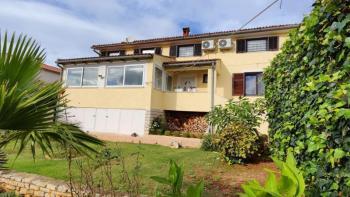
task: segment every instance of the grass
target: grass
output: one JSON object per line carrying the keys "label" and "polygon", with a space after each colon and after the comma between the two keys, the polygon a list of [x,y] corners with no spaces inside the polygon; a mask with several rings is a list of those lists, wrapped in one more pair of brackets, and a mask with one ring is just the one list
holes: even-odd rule
{"label": "grass", "polygon": [[[266,163],[243,166],[228,166],[219,159],[219,154],[212,152],[207,152],[197,149],[173,149],[157,145],[134,144],[124,143],[109,143],[106,145],[110,148],[119,147],[123,155],[126,156],[126,164],[129,170],[134,166],[135,157],[130,156],[132,153],[139,152],[143,155],[141,161],[142,192],[146,194],[153,194],[158,184],[149,178],[151,176],[166,176],[168,172],[168,165],[170,158],[178,163],[184,165],[185,173],[185,184],[194,183],[204,179],[206,186],[206,190],[207,196],[219,196],[222,194],[231,194],[239,189],[239,185],[247,180],[254,178],[260,180],[265,178],[265,173],[261,170],[266,167],[271,168],[271,163]],[[9,155],[9,167],[17,171],[24,172],[33,173],[58,179],[68,180],[67,171],[67,161],[63,158],[49,159],[42,156],[38,155],[35,161],[33,159],[29,150],[27,150],[23,153],[15,160],[16,154],[15,150],[7,148],[6,151]],[[120,182],[120,167],[112,170],[115,174],[114,180],[116,183]]]}

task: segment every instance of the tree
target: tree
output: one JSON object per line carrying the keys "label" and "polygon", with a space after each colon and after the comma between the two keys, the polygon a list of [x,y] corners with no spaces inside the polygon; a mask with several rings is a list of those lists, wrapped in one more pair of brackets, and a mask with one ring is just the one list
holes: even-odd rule
{"label": "tree", "polygon": [[76,126],[68,123],[58,122],[61,113],[65,108],[66,101],[63,94],[64,90],[60,82],[49,84],[45,84],[38,80],[38,75],[45,57],[45,52],[40,47],[37,42],[32,39],[22,35],[17,37],[14,33],[10,38],[5,32],[3,39],[0,32],[0,128],[5,134],[0,143],[1,147],[13,141],[19,142],[19,154],[29,143],[34,157],[36,146],[40,147],[44,153],[50,155],[53,150],[53,143],[58,143],[61,145],[72,148],[82,153],[86,153],[87,150],[94,151],[91,145],[93,144],[102,145],[101,141],[83,132]]}

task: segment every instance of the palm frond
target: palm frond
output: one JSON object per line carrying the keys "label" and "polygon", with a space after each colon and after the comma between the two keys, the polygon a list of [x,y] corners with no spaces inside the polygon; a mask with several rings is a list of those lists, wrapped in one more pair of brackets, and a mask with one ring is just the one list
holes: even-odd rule
{"label": "palm frond", "polygon": [[0,142],[0,148],[16,142],[14,146],[17,148],[17,158],[28,146],[30,149],[34,159],[37,153],[36,149],[39,148],[42,150],[45,155],[52,156],[54,152],[54,145],[58,144],[60,148],[67,149],[74,149],[78,153],[84,155],[90,156],[90,153],[97,153],[97,152],[94,146],[99,145],[105,144],[100,140],[94,137],[93,137],[82,131],[76,126],[72,124],[62,123],[58,123],[47,129],[43,130],[12,131],[9,131],[3,138]]}

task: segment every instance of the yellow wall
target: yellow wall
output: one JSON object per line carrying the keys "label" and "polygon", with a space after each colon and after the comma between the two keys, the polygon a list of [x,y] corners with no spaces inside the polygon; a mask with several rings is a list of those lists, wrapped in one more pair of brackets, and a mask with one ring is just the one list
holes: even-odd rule
{"label": "yellow wall", "polygon": [[[153,88],[153,81],[154,65],[162,66],[163,62],[175,59],[179,61],[188,60],[211,59],[215,58],[219,60],[219,65],[217,65],[215,94],[215,104],[224,104],[228,99],[232,99],[232,73],[254,72],[261,71],[270,64],[271,61],[278,51],[253,52],[241,53],[236,54],[236,48],[235,44],[237,39],[244,38],[251,38],[279,35],[279,48],[287,38],[287,31],[278,31],[276,32],[264,32],[231,36],[234,48],[227,50],[203,51],[203,55],[199,57],[188,57],[174,58],[166,57],[169,53],[170,44],[162,47],[162,56],[154,55],[153,59],[146,62],[147,66],[145,86],[141,88],[67,88],[68,98],[71,101],[69,105],[87,107],[122,108],[145,109],[164,109],[175,110],[198,111],[210,111],[209,103],[210,101],[209,91],[210,85],[208,75],[208,84],[202,84],[202,75],[209,70],[174,72],[169,72],[173,77],[173,87],[176,87],[178,77],[183,74],[195,74],[197,81],[197,93],[167,93]],[[133,54],[133,48],[125,50],[127,54]],[[113,64],[128,64],[134,62],[121,62]],[[112,63],[101,63],[98,65],[108,65]],[[212,38],[216,41],[219,38]]]}

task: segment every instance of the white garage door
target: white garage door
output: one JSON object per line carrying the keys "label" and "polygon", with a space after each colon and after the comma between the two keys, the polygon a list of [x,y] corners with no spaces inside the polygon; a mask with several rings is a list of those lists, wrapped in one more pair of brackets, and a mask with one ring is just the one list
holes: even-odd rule
{"label": "white garage door", "polygon": [[145,110],[133,110],[117,109],[83,108],[71,108],[67,110],[67,115],[68,121],[79,124],[81,128],[85,131],[101,132],[110,133],[129,135],[135,133],[140,136],[144,135],[145,122]]}

